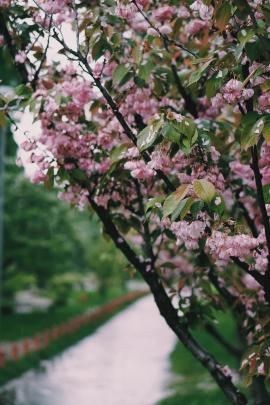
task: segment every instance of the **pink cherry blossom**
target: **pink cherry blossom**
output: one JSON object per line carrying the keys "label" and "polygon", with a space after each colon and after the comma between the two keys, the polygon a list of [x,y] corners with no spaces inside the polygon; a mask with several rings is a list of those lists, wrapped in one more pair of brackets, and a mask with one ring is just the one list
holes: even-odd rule
{"label": "pink cherry blossom", "polygon": [[207,28],[208,27],[208,23],[207,21],[203,21],[199,19],[193,19],[195,20],[191,20],[186,26],[186,30],[189,35],[195,35],[202,31],[202,30]]}
{"label": "pink cherry blossom", "polygon": [[192,11],[198,12],[199,15],[202,20],[209,20],[211,19],[213,15],[214,9],[212,5],[209,5],[209,6],[203,3],[202,0],[197,0],[193,3],[192,3],[190,7]]}
{"label": "pink cherry blossom", "polygon": [[20,51],[15,57],[15,61],[18,63],[24,64],[23,63],[26,61],[27,57],[26,53],[24,51]]}
{"label": "pink cherry blossom", "polygon": [[6,8],[10,6],[10,4],[11,0],[0,0],[0,8]]}
{"label": "pink cherry blossom", "polygon": [[153,15],[155,19],[162,22],[170,19],[175,16],[177,11],[175,6],[162,6],[155,10],[154,9]]}
{"label": "pink cherry blossom", "polygon": [[206,246],[210,253],[214,258],[217,265],[222,266],[226,265],[230,261],[232,257],[236,257],[244,261],[249,255],[251,250],[256,248],[258,245],[258,240],[249,235],[242,234],[230,236],[225,233],[218,231],[214,231],[211,236],[211,237],[207,239]]}
{"label": "pink cherry blossom", "polygon": [[200,221],[194,221],[190,223],[186,221],[180,221],[178,222],[173,222],[171,226],[171,228],[172,232],[176,235],[178,244],[184,243],[187,249],[195,249],[199,248],[198,241],[203,235],[205,230],[206,225],[204,222]]}

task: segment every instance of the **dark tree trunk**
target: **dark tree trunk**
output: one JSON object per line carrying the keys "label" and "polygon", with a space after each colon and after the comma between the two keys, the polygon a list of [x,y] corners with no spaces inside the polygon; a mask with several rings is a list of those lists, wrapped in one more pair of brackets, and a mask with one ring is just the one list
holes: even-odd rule
{"label": "dark tree trunk", "polygon": [[254,404],[255,405],[269,405],[270,403],[270,396],[265,386],[264,377],[262,377],[264,376],[254,377],[251,386],[251,393],[253,398]]}
{"label": "dark tree trunk", "polygon": [[[97,205],[89,195],[88,199],[92,207],[97,214],[104,225],[104,229],[121,251],[142,276],[148,285],[153,295],[160,313],[181,342],[192,354],[208,371],[212,376],[217,384],[233,405],[247,405],[247,401],[245,397],[232,382],[230,377],[226,376],[219,364],[211,354],[198,344],[191,334],[184,320],[180,321],[176,310],[173,306],[155,270],[152,266],[151,259],[142,262],[122,236],[118,231],[109,214],[103,207]],[[148,270],[149,264],[152,269]]]}

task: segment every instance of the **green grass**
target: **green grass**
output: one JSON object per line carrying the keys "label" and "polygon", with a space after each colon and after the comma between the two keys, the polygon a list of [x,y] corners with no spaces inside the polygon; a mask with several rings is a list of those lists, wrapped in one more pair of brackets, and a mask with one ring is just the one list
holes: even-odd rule
{"label": "green grass", "polygon": [[14,378],[18,377],[24,372],[31,368],[38,366],[41,360],[48,359],[56,355],[66,349],[70,346],[76,343],[83,338],[90,335],[96,331],[96,329],[102,325],[122,310],[132,304],[135,300],[131,301],[131,302],[123,304],[117,309],[103,316],[97,320],[80,328],[79,330],[71,334],[68,334],[61,338],[50,343],[48,347],[36,353],[31,353],[23,358],[16,362],[8,362],[3,370],[1,370],[0,377],[0,386],[6,383],[10,380]]}
{"label": "green grass", "polygon": [[96,292],[87,293],[83,297],[81,293],[73,293],[70,298],[67,306],[53,309],[46,312],[38,312],[23,314],[13,314],[0,316],[0,341],[15,341],[28,336],[32,336],[37,333],[66,321],[74,317],[79,314],[81,314],[94,307],[99,306],[123,295],[124,291],[119,289],[112,290],[105,297]]}
{"label": "green grass", "polygon": [[[217,386],[213,379],[207,372],[180,343],[177,343],[170,357],[171,363],[171,369],[173,374],[173,378],[169,388],[172,390],[171,395],[160,402],[159,405],[227,405],[231,404]],[[215,356],[222,365],[228,365],[233,369],[238,370],[239,366],[238,361],[217,343],[218,342],[202,329],[197,329],[192,332],[202,346]],[[222,315],[219,319],[218,329],[228,341],[237,346],[237,339],[235,334],[233,321],[229,315]]]}

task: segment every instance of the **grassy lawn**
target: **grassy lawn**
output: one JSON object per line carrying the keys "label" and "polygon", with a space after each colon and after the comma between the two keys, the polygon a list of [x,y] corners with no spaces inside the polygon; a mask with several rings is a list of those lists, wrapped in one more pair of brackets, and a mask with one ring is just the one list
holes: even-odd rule
{"label": "grassy lawn", "polygon": [[0,341],[15,341],[28,336],[32,336],[37,333],[74,317],[79,314],[81,314],[94,307],[99,306],[119,297],[124,294],[124,290],[116,289],[109,292],[106,296],[102,296],[97,292],[93,292],[82,295],[81,293],[73,293],[68,303],[65,307],[61,307],[49,310],[48,312],[36,312],[24,314],[19,314],[3,315],[0,319]]}
{"label": "grassy lawn", "polygon": [[[170,396],[162,400],[158,405],[229,405],[230,403],[216,385],[213,379],[208,373],[181,344],[177,343],[170,357],[173,376],[170,388],[172,392]],[[239,367],[237,360],[218,344],[217,341],[208,334],[202,329],[198,329],[193,332],[197,340],[215,356],[222,365],[228,365],[233,369],[237,370]],[[217,328],[229,342],[237,346],[237,341],[232,320],[228,315],[219,316],[219,323]]]}

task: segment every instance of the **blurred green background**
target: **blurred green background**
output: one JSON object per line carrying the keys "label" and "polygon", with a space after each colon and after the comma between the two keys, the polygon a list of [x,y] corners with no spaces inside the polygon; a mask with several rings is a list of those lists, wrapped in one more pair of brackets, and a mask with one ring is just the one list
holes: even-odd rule
{"label": "blurred green background", "polygon": [[[120,252],[115,249],[114,245],[103,237],[101,228],[96,218],[89,211],[79,212],[57,198],[57,191],[48,191],[42,186],[31,184],[25,175],[24,169],[16,166],[17,147],[9,127],[5,127],[5,138],[1,137],[2,146],[4,144],[4,173],[1,177],[3,189],[3,253],[1,283],[2,298],[1,303],[1,323],[0,340],[14,340],[32,333],[91,307],[98,305],[122,294],[126,288],[126,282],[129,276],[125,270],[126,262]],[[13,87],[19,84],[19,77],[5,49],[0,47],[1,70],[0,75],[0,88]]]}

